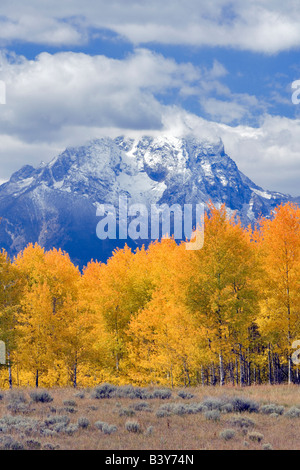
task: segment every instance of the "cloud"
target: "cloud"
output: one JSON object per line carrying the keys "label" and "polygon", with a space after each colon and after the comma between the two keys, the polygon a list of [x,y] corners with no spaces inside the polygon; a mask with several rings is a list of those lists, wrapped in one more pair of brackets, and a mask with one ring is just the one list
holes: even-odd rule
{"label": "cloud", "polygon": [[[0,136],[1,140],[0,157],[1,165],[0,180],[5,180],[24,164],[38,165],[41,160],[48,161],[68,146],[80,145],[90,139],[106,135],[116,136],[122,134],[138,135],[162,132],[180,136],[192,132],[205,139],[223,139],[227,153],[236,161],[241,170],[255,182],[263,187],[295,195],[299,194],[300,163],[299,148],[300,119],[290,119],[277,116],[271,117],[265,112],[258,125],[232,125],[232,121],[243,119],[260,106],[255,97],[245,94],[232,93],[221,81],[228,74],[222,63],[214,62],[210,69],[202,69],[189,63],[180,63],[144,49],[139,48],[122,60],[111,59],[104,56],[91,56],[81,53],[65,52],[54,54],[42,53],[32,61],[20,56],[1,54],[0,59],[1,77],[6,81],[7,105],[0,105]],[[205,106],[208,116],[204,119],[183,110],[184,99],[191,97]],[[171,90],[176,106],[163,101]],[[210,120],[219,118],[219,123]]]}
{"label": "cloud", "polygon": [[265,115],[259,127],[241,126],[234,127],[220,124],[215,124],[218,130],[217,131],[224,142],[226,151],[237,163],[241,171],[259,185],[266,189],[278,191],[295,196],[300,196],[299,182],[300,178],[300,158],[299,147],[300,119],[289,119],[284,117]]}
{"label": "cloud", "polygon": [[[123,60],[112,59],[101,55],[93,56],[81,53],[65,52],[54,54],[42,53],[33,60],[28,60],[24,57],[4,54],[0,55],[0,65],[1,77],[6,83],[6,105],[0,107],[0,126],[2,138],[0,157],[5,158],[6,152],[11,153],[14,147],[16,154],[15,162],[19,162],[20,142],[24,142],[26,150],[31,143],[34,147],[34,151],[28,163],[36,163],[37,156],[35,150],[40,142],[43,152],[47,143],[49,147],[49,153],[59,148],[63,149],[66,144],[75,144],[80,140],[95,137],[105,129],[139,130],[148,131],[162,128],[162,117],[166,106],[156,97],[172,92],[180,101],[184,87],[189,86],[197,91],[197,84],[201,78],[201,70],[189,63],[178,64],[172,59],[167,59],[144,49],[138,49]],[[13,161],[9,160],[2,172],[1,179],[6,178],[15,169]],[[24,161],[28,154],[25,150]],[[10,140],[15,138],[15,144]]]}
{"label": "cloud", "polygon": [[192,133],[205,140],[215,140],[222,138],[226,153],[236,162],[240,170],[256,184],[266,189],[296,196],[300,196],[299,182],[300,178],[300,160],[299,147],[300,119],[290,119],[278,116],[265,115],[262,119],[259,127],[254,127],[241,125],[233,126],[206,120],[178,108],[166,109],[163,119],[164,128],[162,132],[180,136]]}
{"label": "cloud", "polygon": [[124,60],[116,60],[101,56],[90,56],[85,54],[68,52],[54,54],[42,53],[34,60],[2,56],[1,65],[1,76],[6,83],[7,93],[7,106],[1,111],[0,120],[2,132],[13,133],[28,141],[52,139],[66,126],[107,127],[125,127],[135,129],[160,127],[161,104],[155,97],[155,93],[163,93],[167,90],[180,91],[181,87],[191,84],[200,77],[200,70],[189,64],[178,64],[174,61],[140,48]]}
{"label": "cloud", "polygon": [[254,0],[247,2],[240,0],[215,0],[211,3],[204,0],[189,0],[185,2],[177,0],[153,1],[117,0],[87,0],[83,2],[76,0],[71,2],[31,0],[25,2],[21,0],[1,0],[0,40],[7,41],[17,40],[54,45],[74,45],[85,42],[94,35],[108,30],[136,45],[151,43],[202,46],[222,46],[271,54],[300,46],[300,8],[295,0],[287,0],[283,3],[278,0]]}

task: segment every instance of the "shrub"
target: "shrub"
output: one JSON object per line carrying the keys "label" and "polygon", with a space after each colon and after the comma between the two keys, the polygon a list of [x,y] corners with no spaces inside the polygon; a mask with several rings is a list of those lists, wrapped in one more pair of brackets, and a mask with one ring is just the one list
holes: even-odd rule
{"label": "shrub", "polygon": [[183,399],[191,399],[195,396],[194,395],[188,392],[184,391],[179,391],[177,395],[179,395],[177,396]]}
{"label": "shrub", "polygon": [[117,427],[114,425],[109,425],[108,423],[104,423],[102,427],[102,432],[105,434],[111,434],[117,431]]}
{"label": "shrub", "polygon": [[131,409],[132,408],[136,411],[145,411],[149,412],[152,411],[150,406],[148,402],[144,401],[140,401],[140,402],[135,403],[131,405]]}
{"label": "shrub", "polygon": [[40,450],[41,448],[41,443],[38,441],[30,439],[32,440],[26,440],[26,445],[27,449],[32,450]]}
{"label": "shrub", "polygon": [[113,425],[109,425],[108,423],[100,421],[95,422],[94,426],[105,434],[111,434],[117,431],[117,427]]}
{"label": "shrub", "polygon": [[9,401],[11,402],[26,403],[27,401],[26,397],[24,393],[20,391],[12,391],[9,395]]}
{"label": "shrub", "polygon": [[29,413],[30,411],[30,410],[29,406],[25,403],[22,403],[14,402],[7,405],[7,408],[11,413],[15,414],[20,413]]}
{"label": "shrub", "polygon": [[11,449],[12,441],[13,443],[13,438],[10,436],[2,436],[4,437],[0,437],[0,449],[3,450],[7,450]]}
{"label": "shrub", "polygon": [[9,415],[3,416],[0,420],[0,429],[6,429],[6,432],[13,432],[11,431],[20,432],[24,432],[25,434],[29,434],[32,432],[37,432],[39,429],[39,423],[36,419],[20,416],[14,416]]}
{"label": "shrub", "polygon": [[212,410],[209,410],[205,412],[205,417],[207,420],[218,421],[220,420],[220,411],[216,409]]}
{"label": "shrub", "polygon": [[224,405],[224,401],[219,398],[211,397],[207,398],[202,402],[202,405],[206,407],[209,410],[221,410],[222,405]]}
{"label": "shrub", "polygon": [[135,415],[135,411],[131,409],[127,408],[121,408],[118,410],[119,416],[125,416],[130,417]]}
{"label": "shrub", "polygon": [[252,432],[248,433],[248,438],[252,441],[257,442],[261,442],[263,440],[264,436],[264,435],[258,432]]}
{"label": "shrub", "polygon": [[56,435],[56,431],[49,429],[42,429],[41,434],[45,437],[52,437]]}
{"label": "shrub", "polygon": [[113,396],[117,389],[117,387],[111,384],[107,383],[103,383],[103,384],[96,387],[95,388],[92,392],[91,397],[97,399],[103,399],[110,398]]}
{"label": "shrub", "polygon": [[294,406],[292,407],[284,413],[284,417],[285,416],[289,418],[299,418],[300,416],[300,409]]}
{"label": "shrub", "polygon": [[59,445],[57,446],[56,446],[51,443],[46,443],[45,445],[44,443],[43,449],[46,450],[54,450],[59,449]]}
{"label": "shrub", "polygon": [[76,424],[70,424],[70,419],[65,415],[60,416],[54,416],[46,418],[43,423],[41,431],[44,436],[51,437],[56,435],[54,434],[65,433],[71,435],[75,433],[80,427]]}
{"label": "shrub", "polygon": [[150,425],[146,430],[145,434],[148,436],[153,434],[154,430],[154,427]]}
{"label": "shrub", "polygon": [[255,413],[259,411],[259,404],[256,402],[252,400],[242,397],[235,397],[230,401],[233,407],[234,411],[239,412],[244,412]]}
{"label": "shrub", "polygon": [[148,398],[148,394],[147,390],[137,387],[130,385],[123,385],[125,386],[120,386],[115,392],[115,396],[119,398],[139,399],[143,399]]}
{"label": "shrub", "polygon": [[71,407],[76,407],[77,405],[76,401],[72,400],[64,400],[63,403],[64,406]]}
{"label": "shrub", "polygon": [[64,408],[64,411],[72,414],[73,413],[77,413],[77,411],[74,407],[70,406],[68,406]]}
{"label": "shrub", "polygon": [[90,424],[89,419],[85,417],[81,417],[79,418],[77,423],[80,428],[84,429],[88,428],[88,427]]}
{"label": "shrub", "polygon": [[30,398],[31,396],[32,401],[38,403],[38,402],[43,403],[48,403],[53,401],[53,398],[47,391],[37,390],[30,393]]}
{"label": "shrub", "polygon": [[228,422],[230,425],[242,428],[246,428],[247,429],[255,426],[255,422],[251,419],[246,417],[237,416],[233,416]]}
{"label": "shrub", "polygon": [[[69,424],[70,422],[70,418],[65,415],[60,415],[62,416],[55,416],[47,417],[44,421],[44,427],[48,430],[53,431],[59,433],[59,432],[63,432]],[[47,433],[45,434],[50,435],[51,434]],[[43,431],[44,435],[45,433],[43,429]]]}
{"label": "shrub", "polygon": [[221,412],[224,413],[230,413],[234,411],[234,408],[232,404],[231,403],[227,403],[221,406]]}
{"label": "shrub", "polygon": [[24,448],[23,444],[18,441],[14,440],[11,436],[4,436],[0,438],[0,449],[3,450],[24,450]]}
{"label": "shrub", "polygon": [[96,428],[102,431],[103,425],[107,424],[106,423],[101,421],[96,421],[94,424]]}
{"label": "shrub", "polygon": [[10,446],[10,450],[24,450],[24,447],[22,443],[18,441],[13,440],[13,441]]}
{"label": "shrub", "polygon": [[227,441],[235,437],[235,430],[231,429],[224,429],[226,430],[221,431],[219,435],[220,437],[221,438]]}
{"label": "shrub", "polygon": [[160,418],[165,417],[167,417],[171,415],[172,414],[168,411],[163,409],[158,409],[156,412],[156,417]]}
{"label": "shrub", "polygon": [[168,389],[155,389],[152,394],[153,396],[153,398],[162,399],[162,400],[167,399],[169,399],[172,395],[171,391]]}
{"label": "shrub", "polygon": [[284,411],[284,406],[282,406],[274,404],[269,404],[261,406],[260,411],[261,413],[266,414],[270,414],[282,415]]}
{"label": "shrub", "polygon": [[74,395],[75,399],[76,398],[84,399],[85,397],[85,393],[82,391],[78,391],[80,392],[76,392]]}
{"label": "shrub", "polygon": [[2,421],[1,423],[0,421],[0,433],[6,433],[8,432],[8,428],[6,424]]}
{"label": "shrub", "polygon": [[208,408],[203,406],[201,403],[184,404],[178,403],[166,403],[162,405],[161,404],[156,413],[157,418],[158,417],[162,417],[169,416],[172,414],[179,415],[192,414],[196,414],[202,412],[208,411]]}
{"label": "shrub", "polygon": [[69,425],[65,427],[64,432],[69,435],[73,435],[74,433],[78,431],[79,427],[77,424],[69,424]]}
{"label": "shrub", "polygon": [[125,429],[129,432],[136,433],[140,433],[141,431],[141,429],[139,423],[136,421],[127,421],[125,424]]}
{"label": "shrub", "polygon": [[271,444],[270,443],[266,443],[262,445],[262,449],[265,450],[273,450],[273,448]]}
{"label": "shrub", "polygon": [[188,405],[189,409],[189,413],[192,414],[203,413],[209,410],[208,409],[205,405],[204,405],[201,403],[193,403]]}
{"label": "shrub", "polygon": [[0,449],[3,450],[24,450],[24,447],[22,443],[13,439],[11,436],[4,436],[0,438]]}
{"label": "shrub", "polygon": [[11,392],[9,396],[9,403],[7,407],[7,409],[13,413],[25,413],[29,411],[29,407],[27,405],[27,400],[23,392]]}

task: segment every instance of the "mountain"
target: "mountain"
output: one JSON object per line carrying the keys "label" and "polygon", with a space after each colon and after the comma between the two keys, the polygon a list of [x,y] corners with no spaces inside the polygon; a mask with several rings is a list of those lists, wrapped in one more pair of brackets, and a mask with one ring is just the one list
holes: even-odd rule
{"label": "mountain", "polygon": [[68,252],[74,262],[82,266],[92,259],[104,261],[109,257],[113,249],[126,243],[134,248],[138,242],[131,240],[100,240],[96,234],[96,227],[100,219],[96,215],[96,210],[102,203],[118,207],[120,196],[127,197],[129,202],[143,204],[148,207],[152,204],[186,204],[207,203],[210,199],[216,206],[224,202],[229,212],[236,211],[243,224],[254,223],[260,215],[268,215],[274,206],[292,199],[289,195],[264,190],[255,184],[240,171],[234,161],[226,154],[221,140],[214,141],[192,136],[181,138],[167,136],[134,138],[120,136],[116,138],[103,138],[91,141],[86,145],[76,148],[68,148],[48,164],[42,163],[37,169],[27,164],[12,175],[9,181],[0,186],[0,244],[13,257],[30,242],[37,242],[46,248],[59,247]]}

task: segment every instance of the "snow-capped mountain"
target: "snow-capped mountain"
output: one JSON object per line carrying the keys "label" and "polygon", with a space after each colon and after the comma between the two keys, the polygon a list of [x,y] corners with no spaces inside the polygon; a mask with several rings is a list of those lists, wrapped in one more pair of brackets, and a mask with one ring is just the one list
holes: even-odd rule
{"label": "snow-capped mountain", "polygon": [[[274,206],[292,199],[287,195],[263,190],[241,173],[232,159],[226,154],[221,140],[213,141],[203,140],[194,136],[179,138],[167,136],[146,137],[140,138],[119,137],[114,139],[104,138],[92,141],[84,146],[67,149],[48,164],[42,164],[37,168],[27,165],[12,175],[9,181],[0,186],[0,244],[13,257],[30,242],[37,242],[46,248],[59,247],[68,252],[73,260],[81,266],[91,259],[106,260],[116,246],[123,246],[126,241],[112,240],[99,240],[96,235],[96,227],[99,219],[96,215],[96,210],[99,205],[104,203],[118,206],[120,196],[127,196],[130,203],[142,203],[148,206],[152,204],[193,204],[211,201],[216,205],[225,203],[229,211],[235,211],[244,224],[252,223],[261,215],[268,215]],[[135,246],[135,242],[126,239],[127,244]]]}

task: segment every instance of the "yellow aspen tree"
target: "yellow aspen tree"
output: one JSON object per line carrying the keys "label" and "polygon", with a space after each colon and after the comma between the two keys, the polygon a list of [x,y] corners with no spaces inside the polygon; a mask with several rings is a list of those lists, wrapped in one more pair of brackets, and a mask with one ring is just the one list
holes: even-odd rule
{"label": "yellow aspen tree", "polygon": [[152,300],[131,321],[128,330],[130,341],[128,345],[129,357],[131,368],[130,375],[132,380],[138,383],[150,383],[167,384],[173,386],[180,384],[191,385],[193,374],[199,359],[198,355],[199,350],[194,340],[196,328],[192,318],[188,313],[184,306],[167,297],[157,289]]}
{"label": "yellow aspen tree", "polygon": [[190,252],[186,250],[184,244],[177,245],[171,237],[150,244],[148,250],[149,265],[154,289],[151,300],[131,320],[127,334],[129,355],[131,369],[130,373],[133,380],[147,383],[151,382],[172,384],[181,383],[190,384],[194,373],[195,365],[199,359],[197,355],[199,351],[195,346],[195,325],[184,304],[186,287],[188,280],[186,276]]}
{"label": "yellow aspen tree", "polygon": [[209,347],[218,360],[219,366],[220,386],[225,384],[225,367],[224,360],[228,360],[233,351],[243,359],[243,350],[248,346],[249,338],[249,329],[254,321],[257,305],[256,292],[252,279],[255,274],[256,262],[250,242],[250,238],[239,222],[227,216],[225,205],[218,209],[210,204],[210,212],[205,217],[205,232],[204,245],[201,250],[193,252],[191,267],[194,273],[191,281],[190,290],[187,301],[194,316],[198,319],[198,324],[205,328],[208,334]]}
{"label": "yellow aspen tree", "polygon": [[144,249],[138,250],[134,254],[126,245],[125,248],[116,250],[106,264],[89,263],[83,274],[83,282],[90,294],[90,304],[95,313],[95,328],[93,333],[95,340],[94,352],[99,351],[98,357],[102,365],[106,357],[106,367],[111,375],[116,378],[121,378],[122,374],[126,374],[126,344],[127,338],[125,333],[131,318],[148,300],[151,296],[151,283],[148,272],[147,263],[147,254]]}
{"label": "yellow aspen tree", "polygon": [[288,383],[292,383],[292,372],[293,368],[292,359],[292,342],[300,338],[300,208],[291,202],[276,208],[269,219],[263,217],[258,228],[256,239],[263,268],[263,274],[260,284],[262,296],[260,314],[257,320],[262,334],[268,344],[272,343],[286,358],[288,370]]}
{"label": "yellow aspen tree", "polygon": [[17,331],[16,329],[17,319],[22,288],[22,278],[18,270],[12,264],[6,252],[3,249],[0,253],[0,340],[5,343],[6,357],[6,364],[3,368],[8,370],[8,379],[9,387],[11,388],[13,384],[12,373],[12,364],[14,361],[14,352],[17,346]]}
{"label": "yellow aspen tree", "polygon": [[[23,338],[27,338],[24,332],[26,328],[26,320],[28,316],[28,325],[37,322],[44,322],[40,324],[41,331],[47,331],[49,335],[45,339],[46,343],[45,347],[51,360],[48,364],[48,376],[53,376],[51,380],[58,384],[65,380],[67,366],[64,362],[66,349],[63,343],[64,333],[68,328],[73,315],[72,306],[78,295],[78,282],[80,278],[80,272],[73,264],[68,255],[60,250],[53,249],[47,252],[37,245],[29,245],[24,251],[19,254],[14,263],[25,279],[25,285],[23,293],[22,312],[20,319],[20,328],[23,332]],[[38,308],[34,317],[35,311],[32,307],[35,303],[34,297],[38,297],[40,290],[44,296],[44,314]],[[35,369],[37,387],[41,374],[41,370]],[[19,348],[19,361],[25,357]],[[47,372],[44,366],[43,371],[44,381]],[[37,342],[40,350],[41,343]],[[30,327],[27,332],[30,333]],[[30,336],[27,341],[30,342]]]}
{"label": "yellow aspen tree", "polygon": [[55,328],[54,321],[50,322],[52,308],[51,295],[49,287],[46,283],[40,283],[33,286],[23,297],[21,301],[21,312],[18,319],[18,330],[19,336],[17,357],[22,369],[30,372],[35,379],[35,386],[38,387],[41,379],[46,374],[53,363],[54,359],[53,348],[50,342]]}

